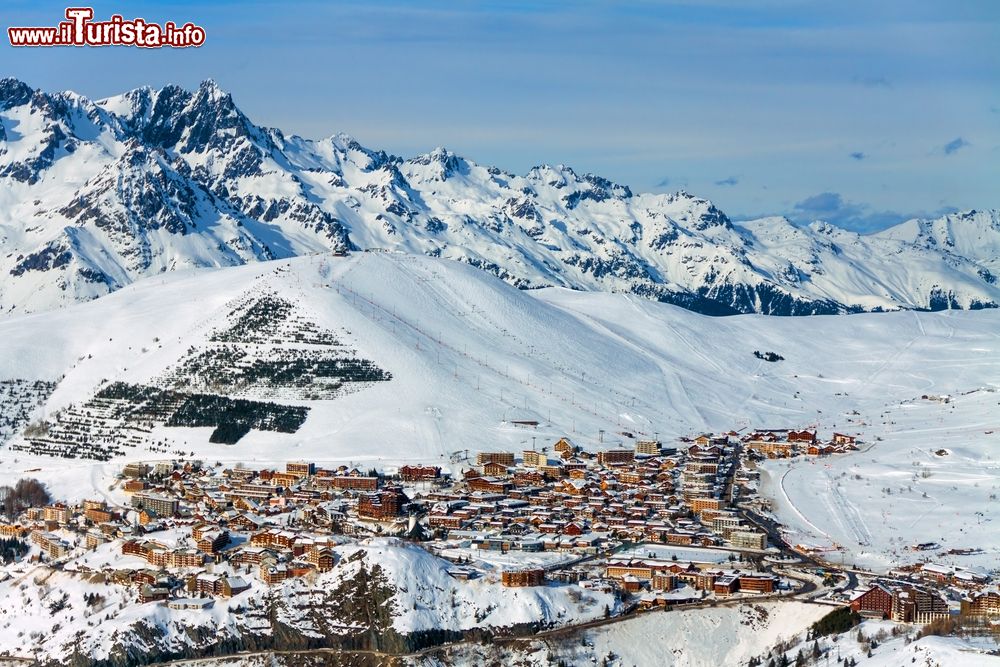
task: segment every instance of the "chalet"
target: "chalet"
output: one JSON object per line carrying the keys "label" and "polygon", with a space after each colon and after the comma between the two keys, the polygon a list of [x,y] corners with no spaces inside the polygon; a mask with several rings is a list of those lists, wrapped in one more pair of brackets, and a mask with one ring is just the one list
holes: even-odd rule
{"label": "chalet", "polygon": [[468,520],[468,516],[464,514],[449,514],[437,512],[432,512],[428,517],[428,524],[432,527],[438,527],[446,529],[459,529],[466,525]]}
{"label": "chalet", "polygon": [[789,430],[786,437],[789,442],[803,443],[808,444],[815,444],[817,441],[816,431],[812,430],[800,430],[802,431]]}
{"label": "chalet", "polygon": [[558,440],[553,446],[553,451],[561,453],[568,452],[572,453],[575,452],[576,448],[571,441],[567,438],[563,437]]}
{"label": "chalet", "polygon": [[441,477],[441,468],[437,466],[415,466],[405,465],[399,468],[399,475],[403,481],[411,482],[437,479]]}
{"label": "chalet", "polygon": [[696,444],[687,449],[687,454],[689,457],[700,456],[718,457],[722,455],[722,450],[719,446],[700,445]]}
{"label": "chalet", "polygon": [[33,532],[31,535],[31,540],[34,544],[38,545],[47,556],[52,559],[60,558],[67,555],[72,547],[69,544],[57,535],[51,533],[39,532]]}
{"label": "chalet", "polygon": [[264,526],[265,522],[263,518],[254,514],[241,514],[235,516],[229,520],[228,525],[233,530],[250,532],[259,530]]}
{"label": "chalet", "polygon": [[661,451],[661,443],[655,440],[640,440],[636,442],[635,453],[638,456],[658,456]]}
{"label": "chalet", "polygon": [[528,568],[519,570],[504,570],[501,574],[501,582],[504,587],[527,587],[540,586],[544,584],[544,571],[540,568]]}
{"label": "chalet", "polygon": [[370,493],[360,496],[358,503],[358,517],[382,521],[396,518],[402,514],[404,507],[409,500],[402,490],[393,486],[376,493]]}
{"label": "chalet", "polygon": [[735,574],[724,574],[715,578],[712,584],[712,591],[718,596],[723,597],[727,597],[735,593],[740,590],[740,577]]}
{"label": "chalet", "polygon": [[332,570],[335,564],[335,556],[333,551],[328,548],[315,548],[307,551],[306,556],[308,562],[315,567],[318,572],[326,572]]}
{"label": "chalet", "polygon": [[475,491],[481,491],[491,493],[505,494],[511,487],[511,483],[492,477],[476,477],[467,480],[467,484],[470,490]]}
{"label": "chalet", "polygon": [[939,596],[933,593],[912,587],[906,587],[893,593],[892,620],[899,622],[925,624],[938,620],[948,618],[950,613],[947,603]]}
{"label": "chalet", "polygon": [[0,523],[0,536],[8,538],[23,538],[30,532],[28,527],[17,524]]}
{"label": "chalet", "polygon": [[146,584],[139,587],[138,600],[140,604],[167,600],[169,597],[169,589],[165,587],[158,587]]}
{"label": "chalet", "polygon": [[288,568],[283,564],[278,564],[266,561],[261,563],[258,570],[258,575],[264,584],[269,585],[273,585],[281,582],[289,578]]}
{"label": "chalet", "polygon": [[482,466],[488,463],[497,463],[508,466],[513,466],[515,458],[513,452],[478,452],[476,459],[476,466]]}
{"label": "chalet", "polygon": [[939,583],[945,583],[951,579],[955,571],[947,566],[934,564],[926,564],[921,567],[921,573],[925,576]]}
{"label": "chalet", "polygon": [[514,473],[513,484],[518,487],[535,486],[540,486],[544,485],[545,479],[542,473],[537,471],[518,471]]}
{"label": "chalet", "polygon": [[542,474],[545,479],[557,479],[562,477],[565,472],[562,466],[557,464],[551,464],[537,466],[537,470]]}
{"label": "chalet", "polygon": [[547,457],[543,452],[532,450],[525,450],[522,454],[522,461],[524,466],[530,468],[535,468],[549,464]]}
{"label": "chalet", "polygon": [[777,581],[776,576],[765,574],[740,573],[738,577],[739,579],[739,589],[744,592],[751,592],[763,594],[772,593],[775,589]]}
{"label": "chalet", "polygon": [[644,581],[649,581],[657,573],[670,573],[676,575],[681,572],[687,571],[689,564],[685,564],[653,559],[613,559],[608,561],[605,566],[605,576],[610,579],[620,579],[627,575],[636,577]]}
{"label": "chalet", "polygon": [[729,540],[733,547],[740,549],[765,550],[767,546],[767,537],[764,532],[752,530],[735,530],[730,533]]}
{"label": "chalet", "polygon": [[221,597],[232,597],[247,590],[251,587],[249,583],[241,577],[216,575],[202,572],[191,576],[186,582],[186,590],[191,593]]}
{"label": "chalet", "polygon": [[483,474],[490,477],[505,477],[509,475],[509,470],[508,466],[497,463],[491,462],[483,465]]}
{"label": "chalet", "polygon": [[699,601],[699,597],[691,588],[685,588],[668,591],[652,591],[641,596],[639,603],[640,609],[667,608],[675,605],[688,604]]}
{"label": "chalet", "polygon": [[374,476],[352,475],[339,475],[333,477],[324,479],[324,484],[331,486],[336,489],[347,490],[374,491],[378,488],[379,478]]}
{"label": "chalet", "polygon": [[893,595],[891,591],[879,584],[875,584],[865,591],[854,597],[850,602],[851,609],[862,616],[881,619],[889,619],[893,612]]}
{"label": "chalet", "polygon": [[298,537],[294,532],[272,529],[259,532],[252,535],[250,539],[251,546],[260,547],[276,547],[284,549],[291,549]]}
{"label": "chalet", "polygon": [[748,450],[758,452],[770,458],[786,458],[792,455],[795,450],[794,444],[786,441],[752,440],[746,446]]}
{"label": "chalet", "polygon": [[635,454],[634,450],[620,448],[618,449],[605,450],[598,452],[597,457],[598,463],[604,466],[625,465],[633,463],[635,458]]}
{"label": "chalet", "polygon": [[203,552],[213,554],[217,553],[230,542],[230,537],[228,531],[219,529],[212,529],[206,530],[203,528],[193,532],[193,536],[196,541],[196,545],[197,549]]}
{"label": "chalet", "polygon": [[311,476],[315,474],[315,464],[310,462],[296,461],[298,462],[286,462],[286,474],[292,475],[298,478],[303,478]]}
{"label": "chalet", "polygon": [[981,617],[992,619],[1000,619],[1000,592],[992,590],[966,598],[961,601],[961,613],[964,616]]}

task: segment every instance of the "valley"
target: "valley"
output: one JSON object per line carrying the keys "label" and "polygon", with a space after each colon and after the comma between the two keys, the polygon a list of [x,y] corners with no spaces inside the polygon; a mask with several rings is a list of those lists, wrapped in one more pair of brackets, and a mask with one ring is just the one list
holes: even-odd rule
{"label": "valley", "polygon": [[[117,533],[93,541],[58,524],[32,535],[30,558],[8,566],[7,597],[21,595],[27,625],[38,624],[60,589],[72,589],[49,660],[63,660],[95,593],[118,606],[88,643],[82,665],[188,658],[245,650],[265,656],[340,647],[339,659],[395,659],[425,664],[456,659],[486,636],[497,637],[566,628],[558,643],[521,640],[497,653],[497,660],[584,659],[565,642],[599,641],[605,615],[625,629],[672,608],[669,618],[699,619],[703,607],[767,604],[806,604],[817,617],[884,583],[943,591],[939,604],[959,605],[935,577],[944,576],[971,597],[993,580],[999,545],[988,526],[997,519],[993,414],[997,399],[997,310],[785,318],[750,315],[718,319],[638,297],[562,289],[520,290],[464,263],[388,251],[317,255],[149,278],[88,303],[0,321],[0,373],[12,388],[3,407],[20,415],[0,452],[0,484],[38,478],[60,502],[122,516]],[[618,518],[614,503],[595,514],[558,515],[597,539],[506,537],[488,526],[520,515],[518,496],[468,497],[531,482],[531,457],[562,454],[561,440],[571,441],[587,472],[623,486],[585,494],[634,496],[629,486],[652,475],[685,489],[679,515],[666,498],[624,506],[647,513],[640,529]],[[342,621],[317,620],[335,604],[320,591],[360,584],[351,554],[363,553],[385,576],[387,608],[361,621],[347,620],[364,606],[339,606]],[[331,540],[299,557],[334,566],[318,572],[281,557],[285,537],[309,525],[292,497],[318,493],[335,521],[304,540]],[[218,510],[195,506],[195,526],[162,481],[131,482],[122,470],[172,469],[183,489],[231,499]],[[415,518],[422,531],[448,531],[427,544],[377,536],[406,534],[406,520],[397,514],[409,499],[432,501]],[[678,453],[680,465],[654,472],[646,458],[632,470],[614,452],[651,451],[651,442]],[[187,533],[211,517],[232,543],[199,566],[201,538]],[[454,488],[412,478],[402,498],[392,495],[391,481],[432,469],[460,483]],[[696,435],[743,453],[737,459],[689,449]],[[289,472],[296,460],[330,472],[305,485]],[[543,491],[558,498],[576,493],[571,475]],[[260,565],[240,554],[274,549],[278,559]],[[142,598],[142,583],[162,585],[169,597]],[[747,660],[772,647],[760,643],[731,654]],[[698,551],[722,539],[724,561]],[[208,591],[212,581],[230,581],[232,597]],[[482,504],[500,499],[514,504],[494,516]],[[180,627],[216,628],[212,636],[180,634]],[[411,589],[413,567],[428,571],[418,578],[432,589]],[[536,462],[542,478],[569,468]],[[185,461],[208,466],[188,483]],[[815,446],[782,442],[816,433]],[[12,588],[55,576],[60,584]],[[177,582],[200,592],[188,603]],[[223,469],[245,481],[217,482]],[[624,661],[619,638],[607,650]],[[718,510],[698,494],[723,498]],[[181,513],[163,525],[156,512]],[[979,508],[955,516],[955,504]],[[379,639],[358,639],[377,626]]]}

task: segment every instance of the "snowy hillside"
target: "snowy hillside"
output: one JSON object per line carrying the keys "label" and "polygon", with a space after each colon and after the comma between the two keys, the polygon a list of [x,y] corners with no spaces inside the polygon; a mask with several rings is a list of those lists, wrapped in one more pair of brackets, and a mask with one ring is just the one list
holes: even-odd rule
{"label": "snowy hillside", "polygon": [[787,601],[648,614],[554,640],[528,642],[514,647],[490,647],[483,660],[479,647],[458,647],[406,662],[417,667],[437,667],[447,665],[508,664],[530,667],[558,664],[580,665],[597,664],[619,667],[662,665],[666,667],[741,666],[756,664],[781,664],[781,655],[793,666],[801,651],[804,665],[853,664],[875,667],[996,667],[1000,661],[995,652],[996,642],[990,637],[919,637],[919,629],[870,620],[845,633],[809,640],[806,633],[811,625],[832,611],[832,607]]}
{"label": "snowy hillside", "polygon": [[191,92],[171,86],[158,90],[144,88],[96,102],[73,93],[43,93],[11,78],[0,84],[0,312],[38,311],[107,294],[143,277],[186,268],[224,266],[347,248],[388,248],[461,260],[521,288],[557,286],[633,294],[711,314],[750,312],[785,315],[881,310],[995,307],[1000,301],[1000,286],[996,285],[997,211],[957,215],[937,221],[913,221],[878,235],[862,236],[819,223],[802,229],[779,217],[737,224],[710,202],[687,193],[641,194],[597,176],[577,173],[567,166],[537,166],[521,177],[474,162],[441,148],[408,160],[366,148],[343,133],[316,142],[255,126],[212,81]]}
{"label": "snowy hillside", "polygon": [[[835,430],[861,435],[871,450],[834,459],[823,465],[800,461],[789,474],[776,464],[767,468],[783,485],[770,490],[782,519],[800,532],[803,543],[849,547],[847,557],[878,565],[911,557],[890,555],[915,541],[947,541],[946,548],[971,546],[966,536],[980,524],[1000,519],[990,471],[997,467],[995,407],[1000,369],[1000,312],[889,313],[805,318],[775,318],[753,315],[719,319],[631,296],[553,289],[524,292],[462,263],[411,255],[371,252],[342,257],[318,256],[147,279],[92,303],[0,321],[0,377],[5,413],[19,416],[0,455],[3,481],[16,479],[29,469],[61,495],[78,500],[103,487],[116,466],[103,460],[160,459],[181,454],[264,466],[295,458],[390,468],[406,462],[435,462],[458,471],[468,452],[549,446],[565,434],[590,451],[655,435],[665,440],[709,430],[803,427],[815,423],[826,435]],[[875,529],[903,503],[924,520],[889,532]],[[988,541],[970,564],[996,558],[1000,542]],[[980,514],[949,518],[950,509],[972,503],[981,505]],[[760,350],[777,352],[784,360],[770,364],[752,354]],[[955,397],[948,404],[920,399],[923,395]],[[518,427],[516,420],[537,420],[537,428]]]}
{"label": "snowy hillside", "polygon": [[514,589],[502,587],[495,576],[462,583],[446,573],[452,565],[415,546],[382,537],[334,549],[339,563],[333,570],[308,579],[296,578],[273,588],[257,585],[208,609],[177,611],[160,604],[134,604],[135,592],[105,581],[102,565],[127,566],[133,563],[110,543],[63,571],[22,568],[0,584],[0,596],[8,610],[16,603],[18,614],[0,613],[0,655],[32,655],[43,664],[68,664],[73,654],[83,655],[92,664],[141,664],[205,652],[217,647],[233,654],[249,648],[363,647],[385,651],[406,652],[407,642],[420,642],[417,632],[456,633],[476,628],[509,628],[521,624],[545,627],[600,618],[606,608],[617,609],[612,594],[579,591],[566,585]]}
{"label": "snowy hillside", "polygon": [[[101,300],[54,312],[9,319],[0,324],[0,380],[60,380],[37,417],[51,418],[116,383],[212,393],[212,377],[226,395],[308,408],[308,416],[294,433],[253,429],[237,446],[210,444],[208,428],[161,427],[150,438],[179,448],[197,447],[207,455],[265,457],[290,451],[330,459],[367,456],[389,460],[428,460],[467,448],[516,448],[531,438],[573,434],[591,447],[603,429],[608,441],[630,439],[613,431],[672,437],[703,430],[766,425],[803,425],[857,407],[879,412],[888,401],[908,400],[932,390],[943,394],[990,385],[996,378],[998,313],[911,313],[790,319],[750,316],[718,320],[633,297],[560,290],[520,291],[460,263],[392,253],[357,253],[348,257],[318,256],[146,280]],[[247,375],[272,373],[280,358],[296,368],[308,359],[310,372],[277,383]],[[376,374],[354,382],[338,374],[347,358]],[[774,365],[755,358],[753,350],[776,350],[787,359]],[[273,302],[283,303],[280,332],[266,315]],[[539,420],[539,430],[528,432],[509,425],[515,419]],[[321,358],[335,366],[325,390],[318,370]],[[149,458],[144,442],[122,455]]]}
{"label": "snowy hillside", "polygon": [[[994,380],[986,389],[948,393],[947,403],[933,390],[928,397],[890,403],[877,413],[864,411],[858,417],[837,419],[840,426],[861,427],[874,444],[871,450],[814,464],[800,461],[793,464],[769,462],[763,491],[774,499],[778,514],[788,526],[790,542],[827,550],[830,560],[884,571],[899,565],[931,561],[948,567],[992,571],[1000,560],[1000,542],[992,538],[1000,518],[998,471],[1000,467],[1000,392]],[[970,346],[966,365],[982,364],[996,374],[996,352],[987,362],[985,350]],[[922,543],[939,545],[930,551],[914,550],[913,545]],[[916,355],[934,355],[933,348],[922,346]]]}

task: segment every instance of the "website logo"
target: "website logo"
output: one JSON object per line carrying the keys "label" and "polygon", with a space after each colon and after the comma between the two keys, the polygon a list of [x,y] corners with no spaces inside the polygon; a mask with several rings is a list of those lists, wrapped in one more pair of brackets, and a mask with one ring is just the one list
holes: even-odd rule
{"label": "website logo", "polygon": [[205,28],[189,22],[179,26],[171,20],[162,25],[139,18],[127,20],[120,15],[112,15],[108,21],[93,21],[94,11],[89,7],[70,7],[65,10],[65,20],[52,27],[9,27],[7,31],[11,46],[18,47],[93,46],[131,46],[143,48],[158,48],[167,47],[176,48],[199,47],[206,41]]}

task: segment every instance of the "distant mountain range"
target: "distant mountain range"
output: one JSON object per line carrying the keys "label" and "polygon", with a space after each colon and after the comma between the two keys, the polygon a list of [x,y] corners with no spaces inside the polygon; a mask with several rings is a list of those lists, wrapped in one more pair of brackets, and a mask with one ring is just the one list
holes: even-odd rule
{"label": "distant mountain range", "polygon": [[11,78],[0,80],[0,309],[4,313],[38,311],[107,294],[134,281],[168,271],[202,267],[222,267],[320,252],[380,248],[454,259],[481,268],[522,289],[555,286],[634,294],[713,315],[756,312],[778,316],[907,309],[970,309],[1000,307],[1000,210],[968,211],[932,220],[912,220],[876,234],[860,235],[819,221],[803,228],[780,216],[735,223],[708,200],[686,193],[638,195],[622,185],[563,166],[537,166],[522,177],[476,163],[441,148],[408,160],[366,148],[342,133],[316,142],[253,124],[214,82],[205,82],[196,90],[142,88],[96,102],[71,92],[46,93]]}

